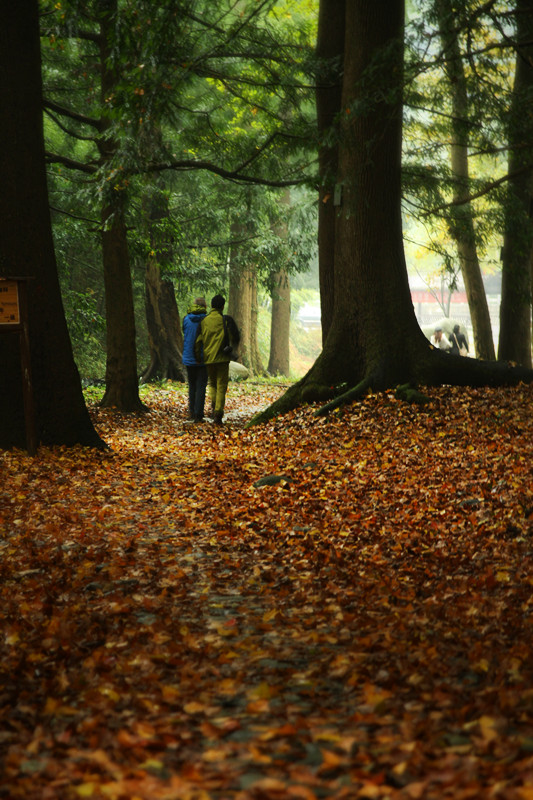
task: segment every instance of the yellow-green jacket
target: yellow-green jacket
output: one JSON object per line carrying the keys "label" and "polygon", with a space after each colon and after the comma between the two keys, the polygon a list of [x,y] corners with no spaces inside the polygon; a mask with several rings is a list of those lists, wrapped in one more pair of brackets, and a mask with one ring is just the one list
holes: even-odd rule
{"label": "yellow-green jacket", "polygon": [[201,342],[203,346],[203,360],[205,364],[224,362],[230,362],[230,356],[222,352],[224,336],[224,329],[223,316],[220,310],[212,308],[201,323],[200,333],[196,342]]}

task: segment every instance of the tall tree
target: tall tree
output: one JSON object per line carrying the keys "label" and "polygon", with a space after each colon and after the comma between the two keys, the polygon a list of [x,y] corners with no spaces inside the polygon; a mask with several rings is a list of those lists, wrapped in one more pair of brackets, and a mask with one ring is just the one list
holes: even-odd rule
{"label": "tall tree", "polygon": [[[37,0],[21,0],[5,7],[0,34],[0,70],[2,77],[0,89],[3,117],[0,132],[0,174],[2,185],[0,196],[0,276],[28,277],[28,309],[32,374],[38,439],[45,444],[104,446],[92,424],[84,402],[79,376],[73,358],[60,294],[49,214],[44,151],[40,49]],[[0,333],[0,361],[3,385],[0,394],[0,447],[24,445],[25,431],[20,388],[22,382],[17,337]]]}
{"label": "tall tree", "polygon": [[269,359],[267,372],[272,375],[278,375],[289,376],[290,372],[290,317],[291,311],[290,296],[290,279],[287,269],[280,269],[273,277],[271,295],[272,309]]}
{"label": "tall tree", "polygon": [[257,286],[257,277],[255,265],[250,261],[250,253],[243,245],[245,229],[241,223],[235,222],[232,226],[233,242],[230,249],[229,264],[229,292],[227,313],[233,316],[240,330],[239,359],[253,374],[260,375],[264,373],[264,368],[261,361],[257,344],[257,319],[258,309]]}
{"label": "tall tree", "polygon": [[[230,249],[228,266],[229,270],[229,287],[226,312],[232,316],[235,320],[240,332],[239,359],[245,366],[253,372],[251,339],[252,335],[251,309],[252,303],[251,293],[252,289],[252,268],[241,256],[242,246],[237,243],[233,243]],[[232,233],[234,240],[238,241],[242,232],[241,226],[235,222],[232,226]]]}
{"label": "tall tree", "polygon": [[316,96],[317,123],[319,142],[318,150],[319,166],[319,216],[318,239],[322,337],[325,343],[334,315],[334,291],[335,221],[340,208],[336,205],[339,191],[335,186],[338,164],[338,138],[336,126],[341,107],[342,77],[345,33],[345,0],[324,0],[320,3],[316,55],[317,59]]}
{"label": "tall tree", "polygon": [[173,283],[170,279],[161,277],[161,269],[156,258],[149,256],[145,275],[146,313],[150,351],[150,363],[140,378],[143,383],[155,380],[163,380],[184,381],[184,374],[181,360],[183,348],[183,336]]}
{"label": "tall tree", "polygon": [[150,249],[147,258],[145,277],[145,292],[146,314],[150,352],[150,363],[141,376],[142,383],[157,379],[184,381],[185,377],[182,363],[183,337],[173,282],[167,269],[165,276],[162,271],[172,258],[172,250],[167,233],[169,217],[168,195],[157,180],[143,203],[146,233]]}
{"label": "tall tree", "polygon": [[[89,111],[63,106],[49,97],[45,102],[46,109],[65,127],[65,120],[82,127],[84,132],[76,131],[75,136],[93,145],[84,149],[85,159],[72,158],[63,154],[47,153],[48,163],[60,163],[64,168],[79,170],[94,177],[99,183],[97,194],[100,202],[101,242],[105,292],[106,322],[106,389],[101,404],[130,412],[144,409],[139,397],[134,313],[127,222],[129,181],[121,161],[122,156],[116,120],[117,93],[121,82],[120,45],[120,33],[118,0],[93,0],[83,6],[75,1],[69,10],[73,18],[66,17],[60,5],[55,6],[56,13],[60,13],[66,32],[66,39],[83,43],[83,63],[91,62],[91,67],[84,70],[84,80],[89,81]],[[79,94],[74,93],[79,104]]]}
{"label": "tall tree", "polygon": [[[139,397],[133,295],[126,219],[127,205],[127,180],[117,175],[113,164],[118,147],[112,128],[111,117],[103,116],[98,144],[103,168],[109,173],[103,189],[102,218],[102,247],[106,304],[106,339],[107,343],[106,388],[101,405],[128,411],[142,410],[144,407]],[[118,8],[118,0],[97,0],[97,17],[100,29],[98,40],[100,53],[101,87],[101,108],[114,104],[113,99],[120,77],[120,67],[116,54],[116,32]]]}
{"label": "tall tree", "polygon": [[531,310],[533,275],[533,124],[530,113],[524,113],[524,109],[530,108],[533,101],[533,0],[517,0],[515,12],[516,26],[516,68],[508,130],[510,147],[508,169],[510,176],[506,209],[502,272],[502,296],[500,310],[500,328],[498,357],[531,367]]}
{"label": "tall tree", "polygon": [[495,353],[490,316],[477,252],[475,227],[472,208],[469,198],[471,187],[469,172],[469,139],[470,119],[467,80],[458,36],[459,32],[456,10],[451,0],[437,0],[435,5],[442,45],[445,70],[448,80],[451,102],[451,140],[450,151],[453,188],[453,201],[450,211],[450,230],[456,244],[469,307],[473,330],[475,351],[478,358],[494,360]]}
{"label": "tall tree", "polygon": [[[337,183],[343,186],[342,206],[337,221],[335,243],[335,314],[321,355],[308,373],[257,419],[265,419],[305,401],[334,398],[322,408],[323,412],[363,395],[370,388],[377,390],[408,384],[435,384],[480,385],[533,380],[533,371],[497,362],[487,362],[453,356],[431,347],[418,327],[411,300],[403,247],[401,210],[401,166],[404,0],[354,0],[346,5],[346,37]],[[354,387],[341,393],[340,385]]]}
{"label": "tall tree", "polygon": [[[267,372],[272,375],[283,375],[288,377],[290,372],[290,346],[291,286],[288,265],[282,263],[272,276],[270,293],[272,305],[270,345],[269,359]],[[288,216],[291,201],[290,192],[288,188],[280,199],[281,209],[286,208],[286,213],[282,215],[280,220],[276,226],[276,232],[282,241],[288,241]]]}

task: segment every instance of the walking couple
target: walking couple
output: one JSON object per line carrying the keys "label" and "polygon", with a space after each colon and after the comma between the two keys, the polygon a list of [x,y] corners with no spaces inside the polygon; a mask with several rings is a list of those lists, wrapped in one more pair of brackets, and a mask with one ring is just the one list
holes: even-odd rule
{"label": "walking couple", "polygon": [[193,422],[203,422],[206,386],[208,386],[214,424],[223,424],[225,400],[229,379],[229,363],[233,355],[232,349],[237,346],[240,340],[240,334],[232,317],[223,314],[225,299],[222,295],[218,294],[211,299],[211,310],[207,313],[205,297],[198,297],[189,307],[188,312],[183,321],[184,342],[183,347],[183,362],[187,370],[188,386],[189,420]]}

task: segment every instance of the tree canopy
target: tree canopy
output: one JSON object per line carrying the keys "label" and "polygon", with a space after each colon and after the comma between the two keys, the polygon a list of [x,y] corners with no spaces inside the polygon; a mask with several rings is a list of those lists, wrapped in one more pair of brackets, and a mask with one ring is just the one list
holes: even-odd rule
{"label": "tree canopy", "polygon": [[[293,0],[232,3],[177,0],[160,5],[126,0],[42,1],[40,7],[44,123],[49,192],[62,288],[72,336],[83,341],[90,358],[97,358],[106,328],[106,403],[127,410],[140,410],[137,328],[146,329],[143,304],[146,269],[155,263],[157,280],[171,282],[179,291],[219,289],[227,285],[229,256],[240,246],[239,257],[268,288],[280,270],[302,269],[310,261],[313,220],[318,205],[321,297],[325,351],[292,399],[337,394],[344,385],[384,385],[394,382],[513,380],[530,373],[511,371],[510,361],[529,366],[531,330],[529,179],[531,162],[527,116],[516,112],[529,96],[529,61],[530,2],[455,0],[445,4],[421,0],[410,3],[406,26],[403,5],[395,2],[382,20],[359,3]],[[459,262],[464,271],[474,256],[479,260],[477,289],[468,292],[473,321],[484,300],[480,271],[497,256],[504,232],[510,245],[503,248],[505,283],[501,320],[504,363],[489,369],[487,364],[444,362],[427,348],[411,310],[402,236],[417,236],[423,228],[430,232],[424,245],[440,257],[454,284]],[[275,214],[287,186],[302,212],[280,239]],[[522,218],[520,251],[510,223]],[[513,315],[520,304],[522,321],[511,337]],[[404,348],[397,356],[389,353],[391,340]],[[335,353],[346,349],[352,354],[341,363]],[[477,356],[484,355],[481,335],[476,338]]]}

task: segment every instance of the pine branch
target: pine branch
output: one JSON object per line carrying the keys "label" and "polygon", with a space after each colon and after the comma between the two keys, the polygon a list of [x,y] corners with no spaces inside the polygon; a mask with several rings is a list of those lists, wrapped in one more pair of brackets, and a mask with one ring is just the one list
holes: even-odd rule
{"label": "pine branch", "polygon": [[45,153],[46,162],[50,164],[53,163],[58,163],[68,168],[86,173],[91,175],[96,173],[98,168],[95,164],[90,164],[77,161],[73,159],[46,151]]}
{"label": "pine branch", "polygon": [[95,142],[95,137],[89,136],[83,136],[75,132],[62,123],[60,119],[59,119],[47,109],[45,107],[45,112],[50,119],[63,131],[69,136],[79,141],[84,141]]}
{"label": "pine branch", "polygon": [[515,177],[532,170],[532,165],[527,165],[522,168],[507,174],[496,180],[485,184],[480,190],[459,199],[455,199],[433,208],[423,213],[421,216],[426,217],[432,215],[449,208],[468,204],[472,201],[488,194],[493,190]]}
{"label": "pine branch", "polygon": [[92,118],[61,106],[55,102],[45,99],[43,103],[43,108],[49,110],[73,120],[90,126],[101,132],[103,128],[101,120]]}
{"label": "pine branch", "polygon": [[150,165],[144,171],[149,173],[170,170],[182,171],[205,170],[236,183],[253,184],[280,188],[305,184],[309,182],[310,177],[308,176],[286,180],[273,180],[264,178],[260,176],[246,175],[241,173],[238,169],[234,170],[228,170],[218,166],[209,161],[201,160],[177,160]]}

